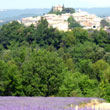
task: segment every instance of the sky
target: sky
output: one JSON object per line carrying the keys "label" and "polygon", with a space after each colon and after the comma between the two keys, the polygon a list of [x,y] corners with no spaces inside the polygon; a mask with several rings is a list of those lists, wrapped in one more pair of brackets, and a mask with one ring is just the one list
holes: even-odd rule
{"label": "sky", "polygon": [[60,5],[64,4],[66,8],[67,7],[80,8],[84,8],[99,7],[110,7],[110,0],[0,0],[0,9],[18,9],[33,8],[51,8],[52,6],[60,4]]}

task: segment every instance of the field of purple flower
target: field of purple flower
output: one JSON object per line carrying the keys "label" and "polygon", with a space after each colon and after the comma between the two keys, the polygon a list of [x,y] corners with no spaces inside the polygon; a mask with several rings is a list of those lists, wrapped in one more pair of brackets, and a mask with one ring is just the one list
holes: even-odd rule
{"label": "field of purple flower", "polygon": [[[82,103],[87,103],[91,101],[91,99],[95,99],[93,98],[86,98],[70,97],[0,97],[0,110],[75,110],[76,105],[80,105]],[[82,108],[77,109],[80,110],[92,110],[94,109],[88,108],[84,108],[84,107]],[[99,99],[101,98],[97,99],[102,101],[104,99]]]}

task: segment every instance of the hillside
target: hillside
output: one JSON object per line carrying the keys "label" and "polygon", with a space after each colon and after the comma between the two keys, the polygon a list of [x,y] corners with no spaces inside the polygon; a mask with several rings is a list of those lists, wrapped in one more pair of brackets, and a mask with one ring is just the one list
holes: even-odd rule
{"label": "hillside", "polygon": [[[20,20],[25,17],[35,16],[44,15],[42,14],[47,13],[52,9],[46,8],[42,9],[38,8],[40,9],[35,8],[37,9],[12,9],[8,10],[10,9],[4,10],[0,10],[0,20],[3,20],[3,22],[0,22],[0,25],[2,25],[10,21],[15,20]],[[81,10],[86,11],[91,14],[96,14],[96,15],[101,17],[110,16],[110,10],[109,12],[110,8],[80,8],[81,9]],[[78,8],[74,8],[77,10],[80,9]]]}
{"label": "hillside", "polygon": [[[92,14],[96,14],[96,15],[101,17],[110,16],[110,8],[109,7],[107,8],[81,8],[80,9],[84,11],[88,11],[87,12]],[[74,8],[77,10],[80,8],[76,8]]]}
{"label": "hillside", "polygon": [[13,9],[15,10],[12,9],[10,10],[1,10],[0,13],[0,19],[5,20],[5,21],[12,20],[21,19],[23,17],[35,16],[42,15],[45,13],[46,13],[50,10],[48,9],[20,9],[22,10],[18,9]]}
{"label": "hillside", "polygon": [[[34,9],[13,9],[7,10],[9,9],[5,10],[0,10],[0,20],[6,20],[4,21],[13,20],[20,19],[24,17],[34,16],[43,15],[45,13],[47,13],[51,10],[47,8],[41,9],[36,9],[38,8]],[[79,9],[86,11],[89,13],[96,14],[98,16],[110,16],[110,10],[109,12],[110,8],[81,8]],[[80,8],[78,8],[74,8],[77,10]]]}

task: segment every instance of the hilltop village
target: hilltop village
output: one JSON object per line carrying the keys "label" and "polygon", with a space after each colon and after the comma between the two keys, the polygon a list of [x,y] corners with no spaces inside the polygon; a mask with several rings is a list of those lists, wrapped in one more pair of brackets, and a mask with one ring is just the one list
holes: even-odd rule
{"label": "hilltop village", "polygon": [[[68,23],[68,19],[71,15],[75,20],[75,21],[79,23],[84,29],[95,29],[100,30],[101,26],[100,24],[102,19],[102,18],[99,17],[93,14],[88,14],[90,13],[80,10],[80,9],[73,13],[69,13],[67,10],[67,13],[60,13],[61,12],[64,10],[64,6],[59,5],[57,6],[52,7],[52,9],[50,13],[43,15],[44,18],[48,21],[49,25],[60,30],[66,31],[69,30]],[[22,23],[26,26],[31,26],[29,25],[34,24],[36,27],[38,23],[42,16],[38,16],[36,17],[32,17],[22,18],[21,23]],[[59,13],[55,13],[56,12],[60,12]],[[55,12],[53,13],[51,12]]]}

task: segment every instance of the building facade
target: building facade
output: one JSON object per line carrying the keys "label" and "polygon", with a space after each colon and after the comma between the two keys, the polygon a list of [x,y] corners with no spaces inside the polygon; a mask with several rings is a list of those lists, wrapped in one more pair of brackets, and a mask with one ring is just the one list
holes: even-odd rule
{"label": "building facade", "polygon": [[[102,18],[95,16],[97,15],[90,14],[84,11],[78,10],[77,12],[72,14],[68,13],[62,14],[63,15],[49,14],[45,14],[43,17],[48,21],[49,25],[50,26],[51,26],[60,30],[67,31],[69,30],[68,25],[68,19],[71,15],[81,26],[83,26],[84,29],[95,29],[99,30],[100,28],[100,23],[102,19]],[[39,17],[32,17],[24,18],[23,17],[22,22],[25,26],[30,26],[28,25],[34,24],[36,27],[38,22],[41,18],[41,16],[37,16]],[[60,9],[60,6],[56,7],[55,10],[59,11],[57,10],[62,10],[62,8]]]}
{"label": "building facade", "polygon": [[59,12],[63,11],[63,6],[59,5],[58,6],[54,6],[53,9],[54,12],[59,11],[61,11]]}

